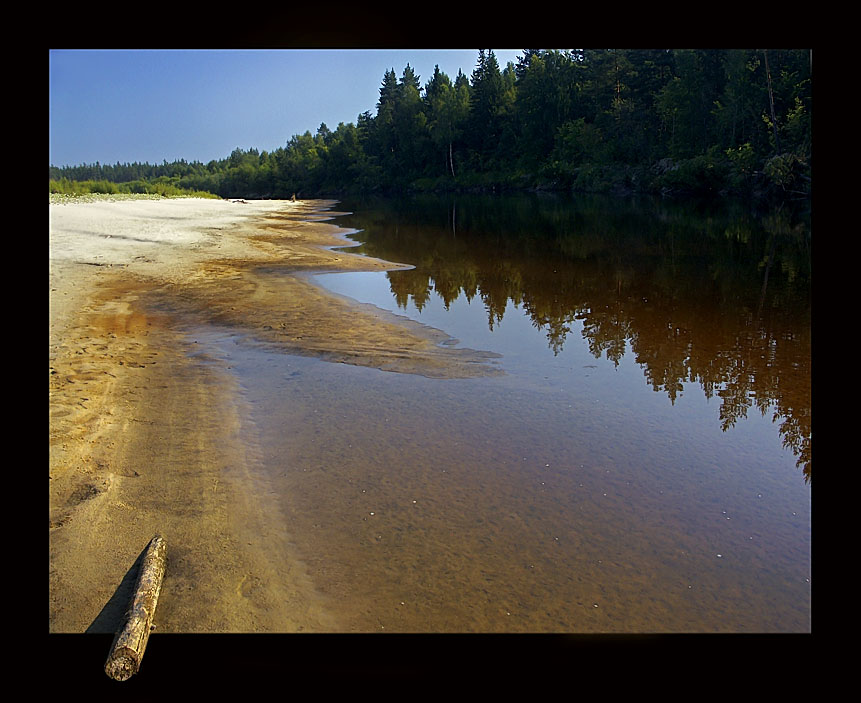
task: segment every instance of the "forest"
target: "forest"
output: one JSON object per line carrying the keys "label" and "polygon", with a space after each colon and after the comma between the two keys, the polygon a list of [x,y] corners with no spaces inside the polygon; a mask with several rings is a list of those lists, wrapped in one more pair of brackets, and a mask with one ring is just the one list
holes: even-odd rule
{"label": "forest", "polygon": [[237,148],[224,159],[201,162],[89,164],[48,168],[52,193],[106,192],[207,193],[226,198],[302,198],[414,192],[495,192],[511,190],[658,194],[668,196],[741,196],[772,201],[809,200],[811,193],[812,151],[812,51],[805,49],[711,49],[695,50],[637,49],[529,50],[501,68],[492,50],[480,50],[472,75],[448,76],[437,68],[424,84],[408,63],[399,76],[392,67],[383,74],[375,109],[358,115],[355,123],[340,123],[333,131],[323,121],[316,132],[291,136],[284,146],[271,151]]}

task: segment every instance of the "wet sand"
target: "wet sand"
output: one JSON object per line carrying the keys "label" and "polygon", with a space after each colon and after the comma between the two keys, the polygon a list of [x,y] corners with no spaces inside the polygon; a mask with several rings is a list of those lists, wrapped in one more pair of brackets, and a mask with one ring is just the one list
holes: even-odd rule
{"label": "wet sand", "polygon": [[447,347],[444,333],[329,295],[303,278],[306,273],[339,270],[384,270],[399,266],[330,248],[346,242],[330,221],[332,202],[103,199],[50,205],[49,307],[49,632],[114,632],[123,613],[139,555],[156,533],[167,538],[168,565],[156,620],[158,632],[339,632],[337,617],[307,575],[264,473],[254,427],[240,389],[225,362],[202,351],[194,334],[218,325],[266,348],[388,370],[446,378],[499,374],[491,355]]}

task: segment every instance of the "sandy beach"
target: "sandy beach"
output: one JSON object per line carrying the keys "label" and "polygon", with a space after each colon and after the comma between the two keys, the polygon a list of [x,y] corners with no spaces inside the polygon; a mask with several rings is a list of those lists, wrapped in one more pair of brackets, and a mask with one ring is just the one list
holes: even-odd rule
{"label": "sandy beach", "polygon": [[153,535],[163,534],[168,544],[168,565],[156,619],[159,632],[328,632],[341,630],[292,547],[297,536],[287,530],[260,467],[260,453],[241,391],[225,363],[202,352],[194,335],[213,326],[232,330],[273,351],[442,378],[497,374],[492,359],[482,353],[445,347],[445,334],[331,295],[305,280],[305,273],[340,270],[385,270],[398,266],[331,248],[346,241],[330,221],[335,202],[231,201],[199,199],[98,200],[50,203],[49,294],[49,627],[51,633],[114,632],[121,618],[135,573],[134,563]]}

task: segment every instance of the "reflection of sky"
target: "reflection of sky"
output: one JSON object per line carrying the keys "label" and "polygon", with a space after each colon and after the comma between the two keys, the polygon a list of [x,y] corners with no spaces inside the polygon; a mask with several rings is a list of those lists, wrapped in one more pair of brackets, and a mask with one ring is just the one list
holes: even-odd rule
{"label": "reflection of sky", "polygon": [[406,309],[398,306],[391,291],[388,276],[398,276],[397,272],[382,274],[374,272],[361,272],[318,276],[316,281],[329,290],[407,317],[444,331],[459,341],[461,347],[493,351],[510,356],[552,355],[543,332],[537,330],[527,316],[520,313],[509,299],[502,321],[494,320],[494,330],[490,331],[487,311],[479,296],[469,301],[462,295],[452,302],[448,311],[441,297],[432,293],[421,310],[417,309],[411,298]]}
{"label": "reflection of sky", "polygon": [[[315,276],[316,281],[333,291],[443,330],[466,346],[501,353],[506,375],[490,378],[441,380],[282,355],[215,338],[211,341],[239,381],[252,407],[262,453],[273,474],[287,482],[275,488],[291,501],[291,527],[309,541],[309,555],[327,554],[326,571],[350,586],[351,610],[384,613],[407,592],[434,604],[414,621],[425,632],[453,600],[464,605],[460,627],[490,599],[519,601],[532,619],[526,629],[582,626],[578,608],[597,602],[616,618],[605,625],[612,629],[759,630],[806,629],[810,565],[810,494],[770,419],[755,411],[727,432],[720,430],[720,398],[706,399],[698,383],[687,383],[675,403],[650,387],[631,352],[618,363],[591,355],[576,322],[562,351],[555,357],[543,332],[510,302],[501,323],[490,332],[483,302],[459,297],[446,312],[441,298],[432,294],[422,312],[397,307],[385,273],[341,273]],[[358,544],[372,510],[381,536],[371,551]],[[484,572],[505,574],[491,583],[483,579]],[[417,498],[425,512],[406,512]],[[534,563],[535,573],[517,566]]]}
{"label": "reflection of sky", "polygon": [[[590,352],[582,334],[582,323],[574,319],[562,350],[555,356],[548,343],[545,330],[537,328],[528,314],[509,300],[503,317],[490,328],[486,309],[479,296],[469,301],[462,295],[452,302],[447,311],[441,297],[432,293],[420,312],[410,300],[406,309],[398,306],[389,286],[388,274],[374,271],[317,275],[314,280],[328,290],[406,317],[446,332],[463,347],[502,353],[501,364],[508,374],[505,384],[549,393],[559,407],[589,407],[597,426],[622,436],[640,435],[644,444],[659,441],[665,445],[661,451],[674,457],[673,462],[682,461],[694,437],[696,449],[723,457],[724,463],[749,463],[757,456],[758,467],[795,476],[794,455],[782,448],[781,439],[769,412],[764,418],[755,407],[727,433],[720,430],[720,397],[706,398],[699,382],[687,382],[673,404],[664,391],[653,391],[629,346],[617,365],[603,356],[597,358]],[[565,432],[564,412],[560,415],[548,414],[544,421],[549,423],[560,422],[559,432]]]}
{"label": "reflection of sky", "polygon": [[[690,619],[694,628],[766,631],[807,627],[810,559],[810,488],[798,471],[795,454],[783,447],[779,424],[753,407],[727,431],[721,430],[722,397],[707,398],[700,381],[682,381],[673,403],[666,389],[654,390],[629,343],[616,362],[589,351],[603,336],[584,338],[584,322],[572,320],[563,344],[554,351],[546,328],[537,327],[526,309],[507,299],[502,319],[490,321],[480,294],[468,302],[462,292],[448,308],[432,288],[420,312],[411,300],[401,309],[392,290],[422,289],[420,275],[397,286],[399,272],[325,274],[314,279],[328,290],[442,330],[465,347],[500,353],[504,377],[441,381],[319,364],[320,379],[309,383],[316,418],[324,391],[333,395],[333,419],[350,423],[343,430],[351,445],[326,465],[350,462],[357,476],[372,474],[388,464],[379,449],[394,442],[403,456],[394,462],[393,492],[405,481],[428,479],[423,489],[440,497],[440,505],[459,505],[466,516],[483,515],[498,528],[509,515],[518,525],[494,533],[492,542],[477,542],[468,559],[491,567],[489,548],[496,544],[506,565],[506,584],[519,578],[508,562],[531,536],[563,530],[571,546],[548,553],[544,580],[550,600],[560,595],[567,605],[576,604],[592,563],[599,565],[593,581],[633,628],[637,618],[667,623]],[[660,308],[636,319],[643,359],[686,351],[664,337]],[[461,466],[470,468],[460,482],[431,480]],[[700,308],[668,308],[668,319],[675,324]],[[357,440],[366,435],[368,464],[359,466]],[[526,603],[535,584],[525,582],[520,596]],[[661,616],[658,603],[666,599],[670,610]],[[709,349],[712,338],[704,332],[700,344]],[[747,347],[742,345],[738,362],[744,364]],[[630,588],[638,594],[622,605]],[[427,475],[415,470],[421,466],[433,467]],[[411,258],[380,254],[401,262]],[[611,562],[619,572],[603,571]],[[338,386],[350,379],[358,385]]]}

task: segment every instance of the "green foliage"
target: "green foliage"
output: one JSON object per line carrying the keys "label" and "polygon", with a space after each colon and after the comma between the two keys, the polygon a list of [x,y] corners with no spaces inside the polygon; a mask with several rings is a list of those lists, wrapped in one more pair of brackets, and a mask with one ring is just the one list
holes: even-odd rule
{"label": "green foliage", "polygon": [[599,127],[588,123],[582,117],[576,120],[569,121],[560,126],[556,133],[555,145],[550,160],[551,171],[563,177],[573,173],[583,164],[597,164],[604,161],[606,150],[603,135]]}
{"label": "green foliage", "polygon": [[195,197],[212,198],[219,197],[212,193],[181,188],[166,180],[151,183],[139,180],[125,183],[116,183],[105,180],[74,181],[64,177],[49,180],[49,193],[72,196],[103,195],[150,195],[164,197]]}
{"label": "green foliage", "polygon": [[222,197],[283,198],[380,191],[518,188],[569,188],[579,190],[648,190],[671,193],[761,192],[779,196],[810,193],[812,86],[809,50],[589,50],[570,51],[529,49],[513,64],[500,68],[493,50],[481,50],[471,76],[460,73],[453,79],[437,68],[425,85],[408,63],[399,78],[392,67],[383,76],[375,109],[332,131],[324,122],[314,134],[295,135],[274,152],[236,149],[225,159],[190,163],[87,165],[49,169],[52,192],[131,192],[169,195],[206,192]]}
{"label": "green foliage", "polygon": [[735,169],[739,174],[748,175],[754,171],[757,161],[756,156],[750,142],[748,142],[736,148],[729,147],[725,153]]}
{"label": "green foliage", "polygon": [[730,170],[730,164],[729,160],[720,156],[714,148],[706,154],[695,156],[689,159],[683,160],[654,179],[652,183],[653,189],[666,193],[697,195],[715,195],[725,188]]}
{"label": "green foliage", "polygon": [[764,165],[763,171],[769,182],[781,190],[781,191],[806,195],[808,190],[806,184],[810,179],[806,161],[794,153],[783,153],[770,158]]}

